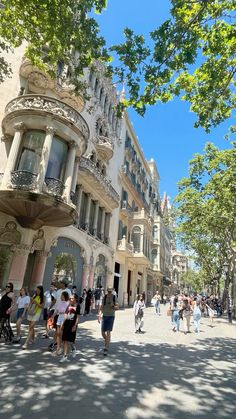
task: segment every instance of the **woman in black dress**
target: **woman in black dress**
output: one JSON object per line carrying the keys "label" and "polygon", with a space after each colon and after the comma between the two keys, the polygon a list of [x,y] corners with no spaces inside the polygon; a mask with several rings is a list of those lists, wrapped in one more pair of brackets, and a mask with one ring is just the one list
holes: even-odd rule
{"label": "woman in black dress", "polygon": [[0,338],[1,336],[3,327],[6,325],[8,329],[9,335],[9,340],[11,340],[13,336],[13,333],[10,324],[10,317],[14,303],[15,299],[13,291],[13,283],[9,281],[4,292],[2,293],[0,303]]}
{"label": "woman in black dress", "polygon": [[65,319],[61,327],[62,333],[62,338],[64,351],[64,355],[63,356],[59,362],[67,362],[68,360],[69,344],[70,344],[72,352],[72,357],[75,358],[76,354],[76,350],[75,343],[77,326],[79,322],[80,310],[80,304],[78,304],[78,296],[75,294],[70,297],[70,301],[65,314]]}

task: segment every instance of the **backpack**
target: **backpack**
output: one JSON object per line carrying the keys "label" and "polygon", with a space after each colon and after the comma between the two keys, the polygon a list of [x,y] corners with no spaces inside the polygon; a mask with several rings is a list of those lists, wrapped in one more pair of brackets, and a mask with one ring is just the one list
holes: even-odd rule
{"label": "backpack", "polygon": [[[104,297],[104,305],[106,305],[107,293]],[[113,303],[116,304],[116,298],[114,294],[113,297]]]}

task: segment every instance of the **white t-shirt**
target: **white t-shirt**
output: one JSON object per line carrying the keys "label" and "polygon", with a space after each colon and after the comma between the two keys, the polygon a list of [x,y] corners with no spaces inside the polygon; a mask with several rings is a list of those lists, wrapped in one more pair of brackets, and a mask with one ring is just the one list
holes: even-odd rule
{"label": "white t-shirt", "polygon": [[71,296],[71,290],[68,288],[64,289],[61,289],[57,290],[56,295],[56,303],[54,307],[52,308],[55,308],[56,311],[58,305],[61,300],[61,296],[62,292],[67,292],[70,298]]}
{"label": "white t-shirt", "polygon": [[57,291],[52,291],[51,293],[49,290],[44,293],[45,298],[45,302],[44,307],[45,308],[49,309],[52,303],[52,298],[53,296],[56,300],[57,298]]}
{"label": "white t-shirt", "polygon": [[26,295],[24,296],[19,296],[17,300],[17,305],[19,310],[20,309],[25,308],[25,304],[26,305],[30,303],[30,297]]}

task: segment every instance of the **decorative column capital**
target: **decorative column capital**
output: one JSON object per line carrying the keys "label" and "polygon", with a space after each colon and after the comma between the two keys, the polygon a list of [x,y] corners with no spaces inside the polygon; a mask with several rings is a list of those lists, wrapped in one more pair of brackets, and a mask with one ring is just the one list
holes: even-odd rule
{"label": "decorative column capital", "polygon": [[1,137],[1,142],[7,142],[11,140],[13,138],[11,136],[7,134],[3,134]]}
{"label": "decorative column capital", "polygon": [[75,141],[69,141],[69,148],[72,149],[77,148],[77,145]]}
{"label": "decorative column capital", "polygon": [[24,125],[21,121],[20,123],[16,123],[14,126],[14,130],[17,132],[21,132],[23,133],[26,129],[25,123]]}
{"label": "decorative column capital", "polygon": [[55,128],[51,126],[47,126],[45,127],[46,133],[47,134],[49,134],[54,135],[55,131]]}

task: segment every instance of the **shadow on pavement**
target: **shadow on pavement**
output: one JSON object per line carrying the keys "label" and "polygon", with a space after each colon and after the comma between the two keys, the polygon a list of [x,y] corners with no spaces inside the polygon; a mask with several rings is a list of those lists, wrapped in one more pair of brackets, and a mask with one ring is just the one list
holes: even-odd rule
{"label": "shadow on pavement", "polygon": [[45,419],[54,418],[59,419],[71,416],[87,419],[98,418],[130,419],[153,418],[183,419],[192,418],[206,419],[217,418],[234,418],[236,413],[235,394],[235,371],[232,367],[235,362],[236,339],[207,339],[203,342],[197,340],[193,346],[162,344],[150,344],[122,342],[112,342],[109,357],[103,358],[101,340],[94,339],[88,330],[82,329],[79,333],[77,344],[79,351],[78,357],[65,364],[61,364],[46,351],[41,342],[30,350],[24,351],[18,346],[0,344],[1,391],[0,396],[0,417],[14,419]]}

